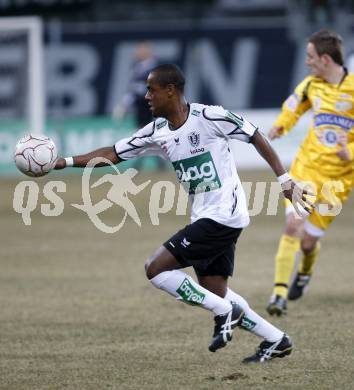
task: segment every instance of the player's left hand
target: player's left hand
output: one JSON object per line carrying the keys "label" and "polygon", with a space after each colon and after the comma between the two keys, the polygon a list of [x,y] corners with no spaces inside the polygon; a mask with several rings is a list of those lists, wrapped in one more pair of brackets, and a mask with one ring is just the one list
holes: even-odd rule
{"label": "player's left hand", "polygon": [[338,157],[345,161],[351,161],[351,156],[348,148],[347,147],[343,147],[336,153]]}
{"label": "player's left hand", "polygon": [[[284,196],[291,201],[296,211],[299,216],[304,216],[303,210],[310,214],[315,206],[310,200],[307,196],[313,196],[315,195],[311,190],[303,188],[294,181],[290,180],[281,185],[283,192]],[[301,206],[301,208],[298,207]]]}
{"label": "player's left hand", "polygon": [[345,161],[351,161],[351,157],[350,152],[347,146],[347,134],[343,131],[338,134],[337,142],[341,147],[337,153],[336,153],[338,157]]}
{"label": "player's left hand", "polygon": [[56,161],[54,168],[56,170],[64,169],[66,166],[66,162],[64,158],[58,157],[58,159]]}

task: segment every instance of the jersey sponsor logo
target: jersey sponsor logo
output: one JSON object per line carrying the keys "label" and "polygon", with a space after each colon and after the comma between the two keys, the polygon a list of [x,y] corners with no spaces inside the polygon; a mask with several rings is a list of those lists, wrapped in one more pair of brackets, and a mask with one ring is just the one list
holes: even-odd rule
{"label": "jersey sponsor logo", "polygon": [[189,184],[189,194],[195,194],[215,190],[221,187],[221,183],[212,157],[209,151],[202,154],[185,159],[172,162],[178,178],[180,182]]}
{"label": "jersey sponsor logo", "polygon": [[183,301],[189,304],[194,305],[199,305],[203,303],[205,296],[205,294],[197,290],[193,285],[188,279],[189,278],[185,278],[181,285],[180,285],[176,291],[179,294]]}
{"label": "jersey sponsor logo", "polygon": [[346,111],[351,109],[352,107],[352,102],[348,101],[338,101],[335,103],[335,107],[337,111]]}
{"label": "jersey sponsor logo", "polygon": [[199,117],[201,113],[202,112],[194,109],[191,114],[192,115]]}
{"label": "jersey sponsor logo", "polygon": [[200,141],[200,134],[194,131],[194,132],[189,133],[187,137],[192,147],[197,147],[199,145]]}
{"label": "jersey sponsor logo", "polygon": [[157,124],[156,125],[156,129],[159,129],[163,127],[167,124],[167,120],[162,121],[161,123]]}
{"label": "jersey sponsor logo", "polygon": [[243,126],[244,121],[242,117],[237,115],[230,111],[226,111],[225,118],[226,118],[230,120],[234,123],[239,127],[242,128]]}
{"label": "jersey sponsor logo", "polygon": [[203,148],[198,148],[194,150],[190,150],[190,153],[193,154],[204,152],[205,149],[202,147]]}
{"label": "jersey sponsor logo", "polygon": [[344,129],[348,131],[349,130],[354,126],[354,119],[348,117],[336,115],[334,114],[326,114],[322,113],[324,114],[319,114],[315,116],[314,121],[315,128],[324,125],[332,125],[337,126]]}

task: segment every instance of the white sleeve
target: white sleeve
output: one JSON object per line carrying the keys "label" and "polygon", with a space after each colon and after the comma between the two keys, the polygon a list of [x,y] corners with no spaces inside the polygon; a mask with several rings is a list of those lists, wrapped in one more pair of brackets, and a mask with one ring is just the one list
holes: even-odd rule
{"label": "white sleeve", "polygon": [[206,107],[203,111],[204,118],[212,122],[213,122],[217,135],[223,137],[232,139],[236,139],[245,142],[251,142],[251,139],[255,132],[255,131],[259,129],[240,115],[224,109],[223,107]]}
{"label": "white sleeve", "polygon": [[135,132],[132,136],[120,140],[114,145],[116,153],[121,160],[127,160],[139,157],[146,156],[159,156],[165,158],[165,154],[161,148],[157,143],[153,141],[153,136],[155,129],[155,122],[152,122]]}

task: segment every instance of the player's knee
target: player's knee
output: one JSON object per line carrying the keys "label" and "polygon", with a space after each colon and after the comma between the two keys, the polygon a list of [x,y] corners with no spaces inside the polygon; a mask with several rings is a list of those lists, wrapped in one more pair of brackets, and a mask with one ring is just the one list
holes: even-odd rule
{"label": "player's knee", "polygon": [[156,274],[154,272],[152,265],[151,267],[152,261],[152,260],[150,257],[145,263],[145,272],[146,276],[150,281]]}
{"label": "player's knee", "polygon": [[305,238],[301,240],[301,249],[305,255],[307,255],[311,253],[315,250],[316,246],[316,241],[314,240],[309,240]]}
{"label": "player's knee", "polygon": [[299,237],[301,234],[302,226],[303,225],[296,220],[295,216],[291,216],[293,215],[287,217],[285,230],[285,234],[292,237]]}
{"label": "player's knee", "polygon": [[154,257],[153,256],[147,260],[145,264],[145,269],[146,277],[150,280],[152,279],[163,271]]}
{"label": "player's knee", "polygon": [[294,237],[298,236],[298,231],[297,227],[293,225],[287,224],[285,230],[285,234],[289,236]]}

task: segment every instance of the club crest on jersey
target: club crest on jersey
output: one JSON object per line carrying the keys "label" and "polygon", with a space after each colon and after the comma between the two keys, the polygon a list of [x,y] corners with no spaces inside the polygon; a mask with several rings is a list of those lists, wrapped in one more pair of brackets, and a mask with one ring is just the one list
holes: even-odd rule
{"label": "club crest on jersey", "polygon": [[200,134],[194,131],[188,134],[188,139],[192,147],[197,148],[200,142]]}
{"label": "club crest on jersey", "polygon": [[322,132],[322,136],[321,140],[324,145],[328,147],[335,147],[337,144],[337,134],[335,130],[329,129]]}

